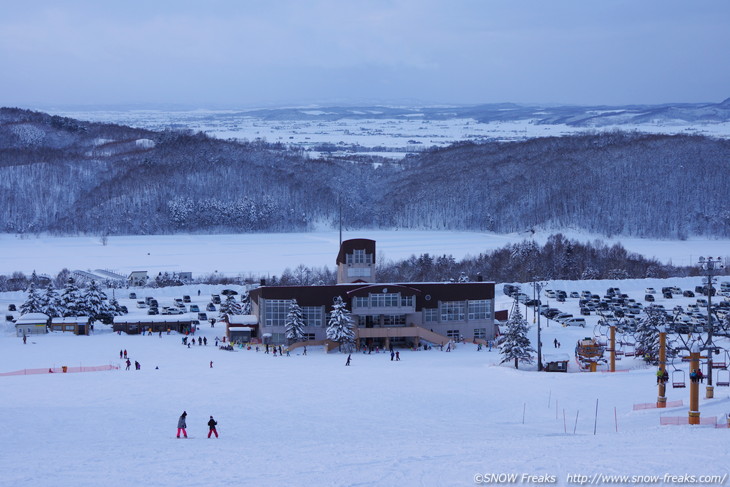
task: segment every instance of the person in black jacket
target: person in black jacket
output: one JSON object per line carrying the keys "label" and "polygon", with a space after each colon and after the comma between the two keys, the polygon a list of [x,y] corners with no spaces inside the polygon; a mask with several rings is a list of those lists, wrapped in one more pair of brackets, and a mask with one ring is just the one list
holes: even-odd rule
{"label": "person in black jacket", "polygon": [[211,434],[215,434],[215,437],[218,438],[218,434],[216,428],[217,423],[214,419],[213,416],[210,416],[210,420],[208,422],[209,429],[208,438],[210,438]]}

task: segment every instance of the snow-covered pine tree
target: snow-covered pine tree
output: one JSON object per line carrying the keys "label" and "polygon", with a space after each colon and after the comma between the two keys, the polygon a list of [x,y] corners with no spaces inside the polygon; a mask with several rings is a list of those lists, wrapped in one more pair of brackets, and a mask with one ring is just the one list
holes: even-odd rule
{"label": "snow-covered pine tree", "polygon": [[250,298],[248,290],[244,290],[241,296],[240,302],[241,308],[241,314],[247,315],[251,315],[251,305]]}
{"label": "snow-covered pine tree", "polygon": [[88,287],[86,289],[80,302],[80,305],[78,309],[79,315],[90,317],[88,322],[93,323],[103,315],[113,314],[114,310],[107,300],[107,296],[95,280],[92,280]]}
{"label": "snow-covered pine tree", "polygon": [[351,352],[355,338],[355,333],[350,312],[347,308],[341,297],[338,296],[334,299],[333,308],[331,312],[326,331],[326,335],[328,339],[339,343],[340,351]]}
{"label": "snow-covered pine tree", "polygon": [[647,363],[658,364],[659,348],[659,327],[665,325],[665,313],[652,305],[644,309],[645,317],[639,320],[636,330],[636,347],[637,357],[640,353],[641,356]]}
{"label": "snow-covered pine tree", "polygon": [[295,299],[293,299],[290,304],[285,323],[285,335],[289,344],[290,344],[302,341],[304,337],[304,319],[302,310]]}
{"label": "snow-covered pine tree", "polygon": [[77,287],[73,278],[69,278],[61,294],[61,311],[63,317],[77,316],[82,305],[81,300],[81,296],[78,287]]}
{"label": "snow-covered pine tree", "polygon": [[506,324],[506,328],[504,333],[499,340],[500,352],[503,357],[500,363],[504,363],[514,359],[515,368],[518,368],[518,363],[533,363],[532,355],[535,351],[531,346],[527,335],[529,328],[528,324],[521,314],[519,303],[515,300],[510,316]]}
{"label": "snow-covered pine tree", "polygon": [[36,289],[34,284],[31,282],[27,290],[28,295],[26,300],[20,307],[20,311],[22,314],[35,313],[42,313],[42,298]]}
{"label": "snow-covered pine tree", "polygon": [[219,319],[223,319],[224,316],[240,315],[243,314],[241,305],[236,300],[234,294],[228,294],[225,299],[221,304],[219,308]]}
{"label": "snow-covered pine tree", "polygon": [[61,299],[52,282],[49,283],[41,297],[41,312],[52,318],[63,316]]}

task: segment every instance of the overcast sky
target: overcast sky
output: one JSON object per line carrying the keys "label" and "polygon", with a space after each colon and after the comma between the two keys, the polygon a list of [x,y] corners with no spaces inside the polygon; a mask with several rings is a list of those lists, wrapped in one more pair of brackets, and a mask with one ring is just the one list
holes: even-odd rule
{"label": "overcast sky", "polygon": [[2,0],[0,18],[0,106],[43,107],[71,105],[144,105],[180,104],[192,107],[243,107],[281,105],[352,103],[467,104],[498,102],[582,104],[609,104],[683,102],[718,102],[730,96],[730,0],[677,1],[673,0],[271,0],[120,0],[116,1],[78,0]]}

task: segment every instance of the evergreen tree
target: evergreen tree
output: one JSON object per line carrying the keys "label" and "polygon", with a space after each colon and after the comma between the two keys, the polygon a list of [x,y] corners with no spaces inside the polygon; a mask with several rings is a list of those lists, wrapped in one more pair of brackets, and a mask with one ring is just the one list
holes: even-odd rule
{"label": "evergreen tree", "polygon": [[243,314],[241,305],[237,302],[233,294],[227,294],[225,300],[221,304],[219,308],[219,318],[221,319],[225,316],[239,315]]}
{"label": "evergreen tree", "polygon": [[63,313],[61,300],[52,282],[50,282],[46,288],[44,293],[41,297],[41,312],[52,318],[57,317],[61,317]]}
{"label": "evergreen tree", "polygon": [[93,323],[101,318],[101,316],[114,314],[114,309],[108,301],[106,294],[93,279],[84,293],[77,310],[80,315],[89,317],[89,323]]}
{"label": "evergreen tree", "polygon": [[290,344],[302,341],[304,337],[304,319],[302,310],[295,299],[291,301],[285,324],[285,334],[289,344]]}
{"label": "evergreen tree", "polygon": [[516,369],[519,362],[528,363],[533,363],[532,355],[535,351],[531,346],[527,335],[529,328],[528,324],[521,314],[519,303],[515,300],[510,316],[507,322],[505,332],[499,340],[500,352],[503,357],[500,363],[504,363],[513,360]]}
{"label": "evergreen tree", "polygon": [[636,349],[637,355],[641,354],[642,358],[648,363],[654,364],[658,364],[659,348],[659,327],[665,325],[665,316],[663,312],[652,305],[644,309],[645,317],[639,320],[636,330]]}
{"label": "evergreen tree", "polygon": [[242,293],[240,302],[241,308],[241,314],[248,315],[252,314],[251,313],[251,305],[250,298],[248,290],[244,290],[243,295]]}
{"label": "evergreen tree", "polygon": [[340,343],[340,351],[351,352],[355,338],[354,324],[350,315],[350,311],[347,308],[341,297],[337,296],[334,301],[333,308],[331,312],[326,331],[327,339]]}
{"label": "evergreen tree", "polygon": [[61,308],[62,316],[66,317],[79,315],[81,307],[81,297],[80,292],[73,278],[69,278],[67,281],[61,296]]}
{"label": "evergreen tree", "polygon": [[35,313],[39,313],[43,312],[42,307],[42,298],[37,291],[34,284],[31,282],[29,286],[27,291],[28,295],[26,300],[20,307],[20,311],[22,314]]}

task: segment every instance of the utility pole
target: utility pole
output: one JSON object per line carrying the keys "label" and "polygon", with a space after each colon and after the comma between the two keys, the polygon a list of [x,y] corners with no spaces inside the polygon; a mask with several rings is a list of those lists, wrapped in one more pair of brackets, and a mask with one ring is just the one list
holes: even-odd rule
{"label": "utility pole", "polygon": [[[538,372],[543,370],[542,356],[541,351],[542,347],[541,336],[541,315],[538,308],[537,320],[537,348],[538,368]],[[542,289],[548,283],[543,281],[538,281],[536,278],[531,284],[533,288],[533,306],[538,307],[539,297],[540,299],[540,293]]]}

